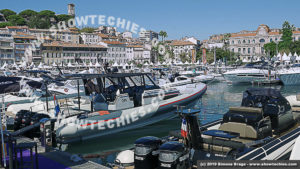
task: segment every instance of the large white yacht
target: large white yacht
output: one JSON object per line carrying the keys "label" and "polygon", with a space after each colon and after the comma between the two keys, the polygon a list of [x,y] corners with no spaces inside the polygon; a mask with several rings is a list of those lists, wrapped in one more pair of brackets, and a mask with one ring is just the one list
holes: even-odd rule
{"label": "large white yacht", "polygon": [[299,85],[300,83],[300,64],[296,64],[298,65],[293,65],[291,68],[287,69],[283,69],[278,72],[279,77],[281,81],[282,81],[284,85]]}
{"label": "large white yacht", "polygon": [[267,63],[261,62],[257,63],[250,63],[244,66],[245,67],[237,68],[237,69],[226,72],[223,74],[226,81],[232,83],[250,83],[254,81],[260,81],[265,80],[268,78],[273,79],[275,76],[275,71],[267,69]]}

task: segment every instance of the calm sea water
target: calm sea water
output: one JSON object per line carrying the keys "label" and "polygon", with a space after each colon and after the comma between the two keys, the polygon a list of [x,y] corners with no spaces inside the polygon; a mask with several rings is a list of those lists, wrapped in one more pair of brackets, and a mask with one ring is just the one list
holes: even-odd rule
{"label": "calm sea water", "polygon": [[[181,123],[180,118],[175,118],[170,120],[166,120],[152,125],[129,131],[123,132],[110,136],[101,137],[93,140],[68,145],[66,151],[72,153],[78,154],[87,155],[95,154],[101,156],[98,158],[90,159],[100,163],[113,162],[117,153],[117,152],[128,149],[133,147],[134,141],[139,138],[145,136],[155,136],[160,137],[168,135],[169,131],[174,130],[180,129]],[[220,119],[224,113],[228,111],[228,107],[233,106],[240,106],[242,98],[242,93],[248,88],[258,86],[244,85],[229,85],[223,81],[218,83],[214,83],[208,84],[208,89],[205,95],[200,99],[198,103],[195,107],[197,109],[201,109],[201,113],[199,113],[199,119],[201,124],[204,124],[214,120]],[[279,89],[284,96],[300,93],[300,86],[262,86],[265,87],[269,87]]]}

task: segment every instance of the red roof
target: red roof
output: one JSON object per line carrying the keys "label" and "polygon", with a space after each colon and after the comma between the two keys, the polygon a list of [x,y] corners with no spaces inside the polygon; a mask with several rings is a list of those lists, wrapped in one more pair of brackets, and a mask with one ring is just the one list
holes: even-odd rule
{"label": "red roof", "polygon": [[195,45],[195,44],[189,41],[183,41],[175,40],[171,42],[173,43],[169,44],[173,46],[178,46],[191,45]]}
{"label": "red roof", "polygon": [[103,41],[104,43],[109,44],[126,44],[118,41],[117,41]]}

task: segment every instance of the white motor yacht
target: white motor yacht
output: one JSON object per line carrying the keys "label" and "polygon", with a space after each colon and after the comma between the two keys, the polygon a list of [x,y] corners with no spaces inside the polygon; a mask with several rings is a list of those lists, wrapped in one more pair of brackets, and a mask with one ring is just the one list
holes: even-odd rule
{"label": "white motor yacht", "polygon": [[294,65],[290,68],[289,69],[285,68],[278,71],[278,74],[280,79],[283,83],[285,85],[299,85],[300,83],[300,64],[296,64],[298,65]]}
{"label": "white motor yacht", "polygon": [[254,81],[262,81],[268,79],[274,79],[275,75],[275,71],[266,69],[267,63],[263,63],[262,62],[258,63],[252,63],[248,64],[243,67],[228,71],[223,74],[226,81],[232,83],[251,83]]}

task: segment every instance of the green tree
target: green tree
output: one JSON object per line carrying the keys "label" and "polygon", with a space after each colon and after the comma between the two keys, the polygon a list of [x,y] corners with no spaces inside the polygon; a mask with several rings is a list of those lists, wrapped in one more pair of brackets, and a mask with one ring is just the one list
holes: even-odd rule
{"label": "green tree", "polygon": [[63,21],[67,22],[68,20],[74,18],[73,16],[68,15],[64,14],[61,14],[56,16],[57,18],[57,20],[58,22]]}
{"label": "green tree", "polygon": [[5,28],[7,26],[13,26],[13,24],[9,22],[3,22],[5,23],[0,23],[0,28]]}
{"label": "green tree", "polygon": [[300,55],[300,41],[299,40],[294,42],[293,42],[290,47],[290,51],[292,52],[293,55],[295,52],[299,55]]}
{"label": "green tree", "polygon": [[38,14],[40,17],[45,18],[51,18],[51,17],[55,18],[55,12],[48,10],[42,10],[44,11],[40,11]]}
{"label": "green tree", "polygon": [[161,36],[163,43],[164,41],[164,40],[167,36],[168,38],[167,32],[161,30],[159,33],[159,36]]}
{"label": "green tree", "polygon": [[277,51],[276,50],[276,46],[277,46],[275,42],[271,42],[269,43],[268,43],[264,45],[264,50],[265,48],[266,53],[268,53],[271,58],[275,55],[276,55]]}
{"label": "green tree", "polygon": [[23,17],[24,19],[29,20],[30,18],[38,15],[38,12],[28,9],[27,10],[23,10],[23,11],[19,13],[19,16]]}
{"label": "green tree", "polygon": [[281,31],[282,35],[281,40],[278,45],[278,47],[280,51],[280,52],[284,52],[289,53],[290,49],[289,51],[290,46],[293,41],[293,38],[292,38],[294,26],[289,24],[289,22],[287,21],[285,21],[282,26],[282,30]]}
{"label": "green tree", "polygon": [[21,25],[26,25],[26,23],[25,19],[18,15],[9,15],[11,16],[7,17],[8,21],[14,25],[23,26]]}
{"label": "green tree", "polygon": [[97,28],[90,27],[86,27],[84,28],[83,28],[79,31],[82,32],[89,33],[93,33],[96,29]]}
{"label": "green tree", "polygon": [[6,19],[10,16],[12,15],[16,15],[16,12],[13,11],[8,9],[2,9],[1,11],[0,9],[0,13],[2,13]]}
{"label": "green tree", "polygon": [[49,18],[42,18],[39,16],[34,16],[32,17],[31,17],[27,24],[30,28],[45,29],[49,29],[51,27],[51,23]]}
{"label": "green tree", "polygon": [[163,41],[164,31],[161,30],[159,33],[159,37],[160,36],[162,41]]}

